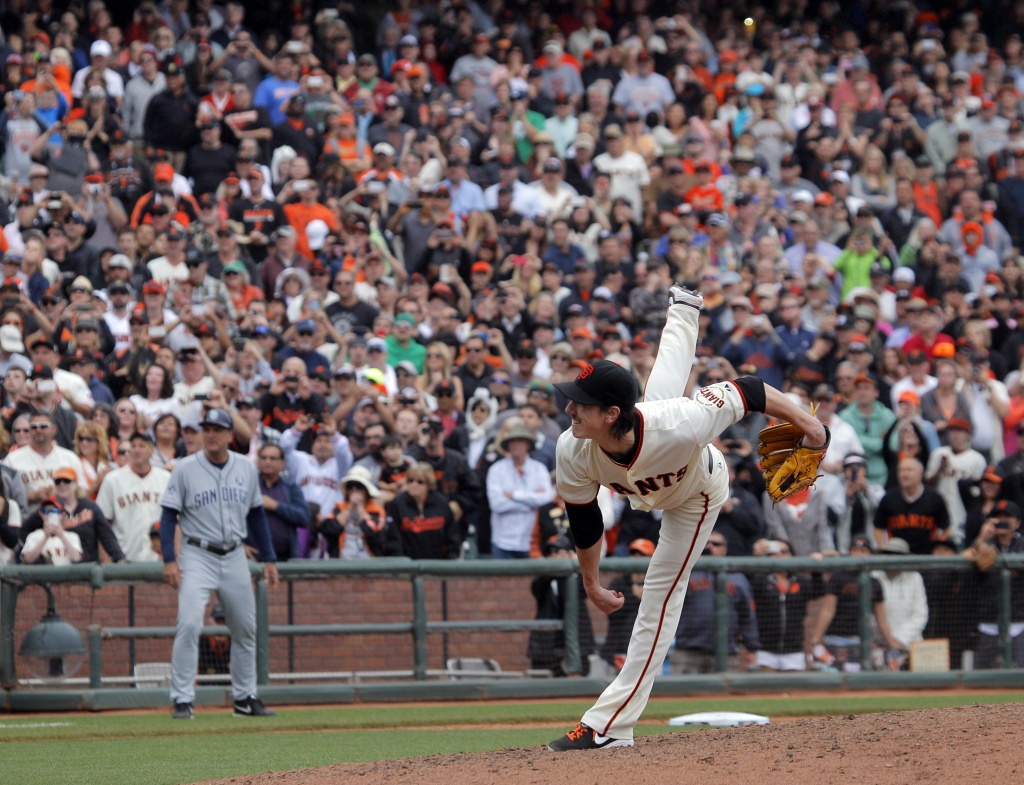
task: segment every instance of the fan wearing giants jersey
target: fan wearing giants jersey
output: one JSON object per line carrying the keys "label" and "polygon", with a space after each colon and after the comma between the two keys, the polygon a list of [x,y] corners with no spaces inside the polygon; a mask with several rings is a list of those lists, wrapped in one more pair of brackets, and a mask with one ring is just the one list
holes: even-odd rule
{"label": "fan wearing giants jersey", "polygon": [[29,414],[30,436],[29,443],[9,453],[4,460],[5,464],[21,476],[26,492],[27,506],[22,512],[25,519],[38,510],[41,501],[52,496],[56,490],[53,480],[55,471],[64,468],[70,468],[74,470],[83,491],[88,490],[80,458],[72,451],[54,444],[56,429],[51,415],[41,411],[33,411]]}
{"label": "fan wearing giants jersey", "polygon": [[[340,481],[347,473],[354,460],[347,438],[337,432],[333,417],[326,416],[322,419],[300,414],[294,426],[283,433],[280,440],[280,445],[285,456],[286,465],[294,481],[299,485],[307,502],[317,504],[322,515],[330,515],[343,497]],[[304,434],[308,429],[313,431],[312,454],[299,451],[297,447]]]}
{"label": "fan wearing giants jersey", "polygon": [[151,466],[154,445],[151,436],[147,433],[136,432],[130,437],[129,463],[107,474],[99,488],[96,503],[109,522],[128,561],[157,561],[159,556],[151,549],[149,535],[150,529],[161,516],[161,499],[170,479],[170,473],[164,469]]}
{"label": "fan wearing giants jersey", "polygon": [[645,577],[643,595],[624,664],[618,676],[572,731],[548,745],[554,752],[633,746],[633,729],[644,708],[677,629],[690,572],[708,540],[720,510],[729,497],[729,474],[721,453],[711,442],[752,410],[792,422],[805,433],[809,445],[825,443],[825,426],[780,392],[749,376],[703,387],[692,400],[682,396],[694,360],[702,296],[679,287],[672,287],[667,320],[642,402],[636,380],[626,369],[602,359],[585,368],[576,380],[555,385],[569,400],[566,410],[572,424],[557,443],[556,478],[574,536],[586,594],[606,614],[620,609],[625,601],[622,594],[600,586],[599,565],[604,526],[596,495],[603,485],[626,497],[634,509],[663,511],[660,536]]}

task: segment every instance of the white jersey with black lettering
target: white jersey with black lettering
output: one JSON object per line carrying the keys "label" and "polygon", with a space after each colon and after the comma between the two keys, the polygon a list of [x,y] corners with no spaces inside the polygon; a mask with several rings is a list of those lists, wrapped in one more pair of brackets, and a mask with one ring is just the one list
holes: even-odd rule
{"label": "white jersey with black lettering", "polygon": [[556,481],[561,497],[571,505],[590,505],[603,485],[625,496],[636,509],[663,510],[658,542],[645,575],[642,598],[623,668],[581,721],[596,733],[627,744],[632,742],[633,729],[646,704],[655,679],[674,639],[690,574],[729,495],[729,478],[723,455],[711,443],[727,427],[743,418],[750,407],[742,389],[756,393],[756,382],[722,382],[700,389],[692,399],[682,397],[694,361],[700,309],[683,300],[669,307],[657,355],[642,400],[636,407],[639,417],[636,448],[628,464],[618,463],[590,439],[578,439],[569,431],[562,434],[557,443]]}
{"label": "white jersey with black lettering", "polygon": [[161,560],[159,555],[152,550],[149,536],[150,528],[161,519],[161,500],[170,478],[170,472],[153,466],[145,477],[141,477],[128,465],[108,473],[102,482],[97,494],[96,503],[109,521],[127,560],[132,562]]}
{"label": "white jersey with black lettering", "polygon": [[639,444],[629,465],[618,463],[590,439],[578,439],[568,430],[558,439],[556,469],[558,486],[562,497],[571,504],[587,504],[596,497],[598,486],[603,485],[627,497],[634,509],[669,509],[678,506],[704,488],[715,466],[722,456],[710,443],[727,427],[745,416],[747,409],[743,394],[734,383],[724,382],[701,389],[693,399],[677,398],[637,403],[636,410],[640,416]]}

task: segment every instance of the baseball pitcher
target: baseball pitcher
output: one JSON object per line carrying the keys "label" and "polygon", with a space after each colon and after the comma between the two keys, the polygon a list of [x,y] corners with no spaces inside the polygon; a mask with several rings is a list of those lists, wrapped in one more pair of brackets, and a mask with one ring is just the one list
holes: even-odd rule
{"label": "baseball pitcher", "polygon": [[722,454],[711,443],[725,428],[743,418],[748,411],[760,411],[795,424],[811,444],[826,444],[826,432],[821,423],[776,389],[766,387],[759,377],[748,376],[704,387],[692,399],[681,397],[694,359],[702,296],[677,286],[670,289],[670,306],[658,353],[641,404],[639,387],[631,373],[609,361],[598,361],[584,369],[576,380],[555,385],[567,396],[571,426],[558,440],[556,474],[558,488],[565,501],[587,595],[599,609],[609,614],[623,606],[623,594],[603,588],[599,581],[600,550],[604,527],[595,497],[602,484],[626,496],[635,509],[664,510],[660,538],[646,574],[643,597],[622,670],[573,730],[548,745],[554,752],[633,746],[633,732],[676,631],[689,575],[713,528],[721,507],[728,498],[728,473]]}

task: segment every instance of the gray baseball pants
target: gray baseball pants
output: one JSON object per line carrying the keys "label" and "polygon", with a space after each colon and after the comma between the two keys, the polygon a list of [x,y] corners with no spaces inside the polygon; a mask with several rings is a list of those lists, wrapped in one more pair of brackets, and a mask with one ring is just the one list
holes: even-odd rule
{"label": "gray baseball pants", "polygon": [[231,636],[230,671],[233,700],[241,700],[256,695],[256,615],[255,600],[245,550],[240,546],[223,557],[183,542],[179,556],[180,581],[177,624],[172,653],[172,677],[171,698],[174,703],[193,703],[195,696],[195,680],[198,664],[198,645],[210,592],[216,589]]}

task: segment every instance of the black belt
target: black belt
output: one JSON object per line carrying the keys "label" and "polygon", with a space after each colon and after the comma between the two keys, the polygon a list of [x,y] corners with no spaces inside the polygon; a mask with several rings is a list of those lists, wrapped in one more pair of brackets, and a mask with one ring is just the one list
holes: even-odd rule
{"label": "black belt", "polygon": [[225,556],[232,552],[238,547],[239,543],[230,544],[211,542],[190,537],[186,537],[185,542],[190,545],[206,550],[219,556]]}

